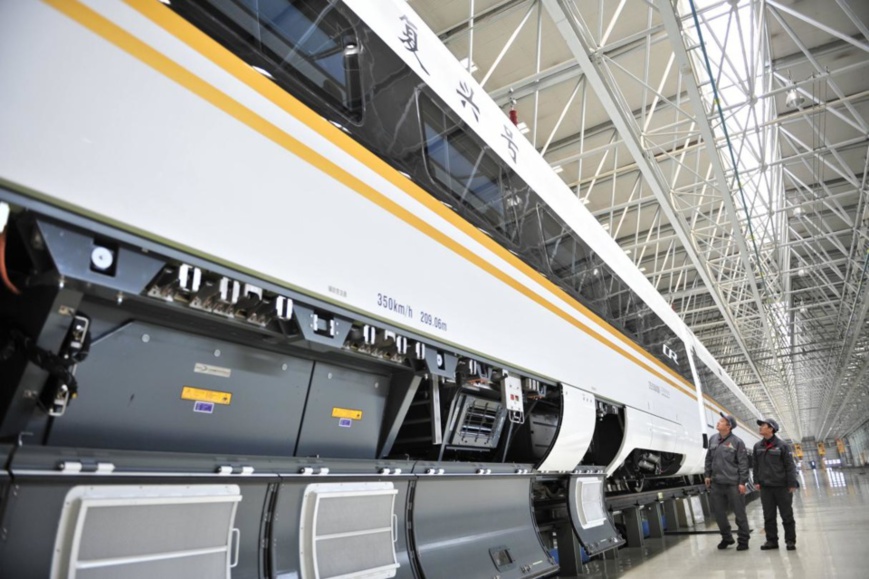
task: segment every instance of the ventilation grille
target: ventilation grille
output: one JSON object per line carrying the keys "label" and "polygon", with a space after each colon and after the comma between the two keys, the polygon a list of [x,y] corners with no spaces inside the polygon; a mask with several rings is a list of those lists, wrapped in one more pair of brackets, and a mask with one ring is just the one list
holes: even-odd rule
{"label": "ventilation grille", "polygon": [[373,579],[394,577],[398,566],[394,545],[396,538],[394,503],[397,491],[391,483],[339,483],[310,485],[306,488],[302,509],[302,519],[300,523],[300,558],[302,562],[302,579],[325,579],[366,577]]}
{"label": "ventilation grille", "polygon": [[117,577],[135,579],[159,576],[172,577],[192,576],[214,578],[229,578],[232,530],[237,504],[241,499],[239,487],[235,485],[180,486],[176,485],[108,486],[77,486],[70,490],[66,497],[56,540],[52,572],[52,578],[99,579]]}
{"label": "ventilation grille", "polygon": [[598,526],[604,523],[607,519],[606,511],[604,507],[603,496],[602,480],[596,478],[590,479],[583,479],[579,478],[575,481],[579,488],[577,494],[580,498],[580,503],[578,506],[580,522],[583,529]]}
{"label": "ventilation grille", "polygon": [[452,438],[451,444],[455,446],[465,446],[487,448],[496,448],[503,427],[504,419],[506,414],[500,402],[491,401],[465,396],[461,408],[461,412],[457,421],[457,427]]}

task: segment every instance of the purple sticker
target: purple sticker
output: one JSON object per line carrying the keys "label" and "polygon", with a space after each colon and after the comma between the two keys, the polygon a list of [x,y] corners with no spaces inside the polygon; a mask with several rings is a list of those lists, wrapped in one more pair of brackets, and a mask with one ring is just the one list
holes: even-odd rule
{"label": "purple sticker", "polygon": [[348,418],[340,418],[339,421],[339,426],[342,427],[348,428],[352,426],[352,419]]}
{"label": "purple sticker", "polygon": [[212,414],[215,406],[215,403],[201,401],[196,401],[193,408],[194,412],[205,413]]}

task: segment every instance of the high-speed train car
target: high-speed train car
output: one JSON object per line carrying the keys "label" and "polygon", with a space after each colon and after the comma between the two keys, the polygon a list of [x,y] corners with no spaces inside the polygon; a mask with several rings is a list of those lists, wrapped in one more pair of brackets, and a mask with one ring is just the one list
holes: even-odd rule
{"label": "high-speed train car", "polygon": [[673,311],[502,112],[404,2],[253,0],[16,0],[0,4],[0,331],[0,434],[6,467],[0,476],[0,566],[9,577],[539,577],[557,572],[550,536],[538,524],[544,510],[561,503],[587,553],[598,553],[622,544],[606,513],[602,495],[666,482],[689,483],[702,473],[706,438],[725,409],[748,422],[757,412]]}

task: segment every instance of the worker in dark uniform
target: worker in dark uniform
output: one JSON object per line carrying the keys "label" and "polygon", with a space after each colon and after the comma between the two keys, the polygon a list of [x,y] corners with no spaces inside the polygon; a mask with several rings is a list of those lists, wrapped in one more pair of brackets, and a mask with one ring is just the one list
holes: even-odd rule
{"label": "worker in dark uniform", "polygon": [[777,510],[781,515],[786,545],[788,550],[796,550],[795,524],[792,506],[793,494],[798,486],[796,468],[790,448],[774,434],[780,429],[775,419],[765,418],[757,421],[759,432],[763,439],[754,445],[754,479],[756,487],[760,489],[764,519],[766,542],[761,546],[761,550],[778,549]]}
{"label": "worker in dark uniform", "polygon": [[721,413],[721,418],[716,426],[718,433],[711,438],[705,461],[705,483],[710,492],[714,514],[722,537],[717,549],[725,549],[734,543],[727,512],[728,503],[734,513],[738,531],[738,551],[748,550],[749,528],[745,508],[745,496],[749,473],[748,453],[743,441],[732,433],[737,423],[733,416]]}

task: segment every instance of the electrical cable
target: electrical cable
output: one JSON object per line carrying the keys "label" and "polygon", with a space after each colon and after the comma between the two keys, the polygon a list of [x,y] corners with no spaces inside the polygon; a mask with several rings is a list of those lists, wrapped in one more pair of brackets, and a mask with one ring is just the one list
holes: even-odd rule
{"label": "electrical cable", "polygon": [[16,287],[11,281],[8,276],[5,259],[6,237],[6,231],[3,231],[0,235],[0,276],[6,288],[15,295],[21,295],[21,290]]}

